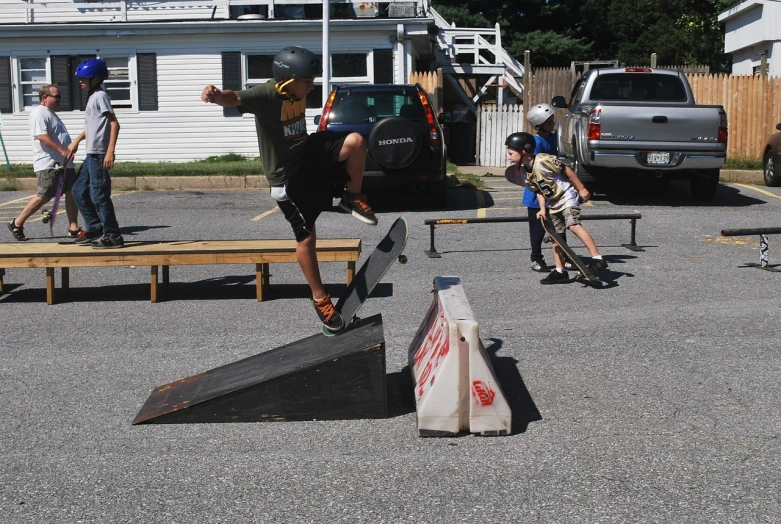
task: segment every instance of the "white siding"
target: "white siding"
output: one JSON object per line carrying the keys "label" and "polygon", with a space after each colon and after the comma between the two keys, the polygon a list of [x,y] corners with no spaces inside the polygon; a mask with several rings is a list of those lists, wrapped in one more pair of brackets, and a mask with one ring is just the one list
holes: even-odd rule
{"label": "white siding", "polygon": [[[121,128],[117,146],[117,161],[163,161],[180,162],[233,152],[252,157],[259,155],[253,117],[249,116],[225,118],[221,107],[201,102],[200,95],[203,87],[209,84],[222,85],[221,51],[275,52],[285,45],[296,44],[319,52],[322,43],[320,33],[297,33],[293,41],[285,34],[215,34],[199,36],[173,35],[169,38],[158,36],[137,36],[125,38],[94,38],[87,49],[82,40],[59,38],[55,55],[86,53],[90,49],[99,49],[101,53],[109,54],[113,51],[135,53],[153,52],[157,54],[159,110],[155,112],[142,112],[120,109],[116,112]],[[27,113],[2,114],[5,127],[0,128],[12,163],[32,163]],[[347,33],[331,33],[331,51],[368,51],[373,48],[390,48],[389,33],[385,31],[362,31]],[[20,49],[45,55],[52,43],[28,39],[17,41],[12,49],[0,49],[0,56]],[[73,137],[83,130],[83,113],[79,111],[58,113]],[[307,116],[310,133],[315,129],[312,120],[319,110],[309,110]],[[84,158],[82,150],[76,160]]]}

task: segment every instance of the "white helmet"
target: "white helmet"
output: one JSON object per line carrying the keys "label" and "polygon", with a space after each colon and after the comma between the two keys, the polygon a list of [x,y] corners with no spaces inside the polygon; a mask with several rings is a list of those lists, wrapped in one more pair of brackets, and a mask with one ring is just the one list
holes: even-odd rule
{"label": "white helmet", "polygon": [[531,108],[527,113],[526,118],[533,127],[536,128],[546,122],[547,120],[555,115],[555,110],[550,104],[538,104]]}

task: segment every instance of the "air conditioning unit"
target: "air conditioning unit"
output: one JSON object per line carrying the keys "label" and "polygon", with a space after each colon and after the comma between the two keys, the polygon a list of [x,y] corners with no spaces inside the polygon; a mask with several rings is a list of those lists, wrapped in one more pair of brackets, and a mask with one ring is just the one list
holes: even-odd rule
{"label": "air conditioning unit", "polygon": [[393,3],[389,4],[388,9],[388,18],[414,18],[416,15],[416,4],[411,2],[409,3],[403,2],[401,3]]}
{"label": "air conditioning unit", "polygon": [[349,13],[351,18],[373,18],[378,16],[379,14],[378,4],[374,2],[353,2],[349,6]]}

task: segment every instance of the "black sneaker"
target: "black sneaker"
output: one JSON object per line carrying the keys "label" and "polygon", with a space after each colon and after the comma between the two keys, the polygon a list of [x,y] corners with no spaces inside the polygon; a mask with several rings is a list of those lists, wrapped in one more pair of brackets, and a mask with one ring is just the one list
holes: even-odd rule
{"label": "black sneaker", "polygon": [[541,280],[541,284],[561,284],[569,282],[569,276],[567,271],[560,272],[553,270],[550,274]]}
{"label": "black sneaker", "polygon": [[15,219],[7,224],[9,230],[17,241],[26,241],[30,239],[26,236],[24,232],[24,227],[15,225]]}
{"label": "black sneaker", "polygon": [[93,249],[115,249],[124,247],[124,241],[122,236],[114,237],[103,236],[98,240],[92,243]]}
{"label": "black sneaker", "polygon": [[74,243],[80,245],[91,246],[94,241],[102,237],[102,231],[97,231],[91,232],[82,230],[78,235]]}
{"label": "black sneaker", "polygon": [[546,272],[550,270],[550,269],[545,262],[543,258],[539,260],[534,260],[531,262],[530,269],[536,272]]}
{"label": "black sneaker", "polygon": [[593,259],[589,262],[588,267],[591,272],[595,274],[604,270],[609,266],[603,259]]}
{"label": "black sneaker", "polygon": [[326,297],[318,301],[312,300],[313,305],[317,313],[320,320],[328,331],[332,333],[337,333],[345,328],[345,324],[341,315],[334,307],[332,303],[330,294],[327,294]]}
{"label": "black sneaker", "polygon": [[70,238],[74,239],[78,239],[80,235],[84,230],[80,227],[75,230],[68,229],[67,233],[67,237]]}
{"label": "black sneaker", "polygon": [[340,201],[339,206],[343,209],[351,213],[355,217],[364,222],[371,225],[376,225],[378,221],[373,211],[366,201],[366,195],[362,194],[353,194],[345,192]]}

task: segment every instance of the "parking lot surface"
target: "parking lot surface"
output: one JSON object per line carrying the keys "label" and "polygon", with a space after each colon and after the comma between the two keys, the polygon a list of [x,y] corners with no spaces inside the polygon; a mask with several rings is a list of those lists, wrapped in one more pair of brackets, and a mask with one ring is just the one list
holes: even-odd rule
{"label": "parking lot surface", "polygon": [[[364,260],[400,213],[410,222],[407,265],[393,265],[360,315],[383,314],[389,382],[398,388],[389,400],[390,418],[377,420],[131,426],[131,421],[155,387],[313,335],[320,330],[302,274],[295,264],[271,265],[271,287],[264,302],[255,301],[254,268],[235,266],[171,267],[171,287],[159,304],[149,303],[149,267],[72,268],[69,292],[59,304],[46,306],[44,269],[7,269],[0,304],[3,332],[0,338],[0,443],[0,520],[13,523],[50,522],[772,522],[781,516],[781,300],[781,274],[744,266],[759,261],[758,236],[720,238],[721,229],[781,226],[781,189],[723,183],[714,203],[694,205],[685,186],[671,185],[663,196],[642,188],[595,197],[584,213],[641,212],[636,239],[645,252],[628,251],[629,221],[584,222],[610,266],[603,276],[609,286],[596,290],[576,283],[544,287],[530,267],[526,223],[438,226],[435,237],[442,259],[428,259],[429,231],[422,221],[431,218],[523,215],[519,189],[500,178],[487,178],[487,190],[451,189],[448,210],[426,211],[412,197],[398,195],[376,199],[380,226],[371,228],[341,213],[324,213],[317,225],[319,237],[362,237]],[[513,412],[513,435],[502,437],[419,438],[416,434],[415,412],[405,385],[407,349],[432,300],[431,281],[437,275],[459,275]],[[266,193],[255,191],[140,191],[115,194],[114,204],[126,240],[290,238],[289,227]],[[0,192],[0,215],[7,223],[32,193]],[[336,297],[343,289],[344,265],[323,264],[323,276]],[[36,241],[50,241],[47,225],[30,221],[25,230]],[[770,236],[770,265],[781,264],[780,237]],[[0,242],[13,241],[4,226]]]}

